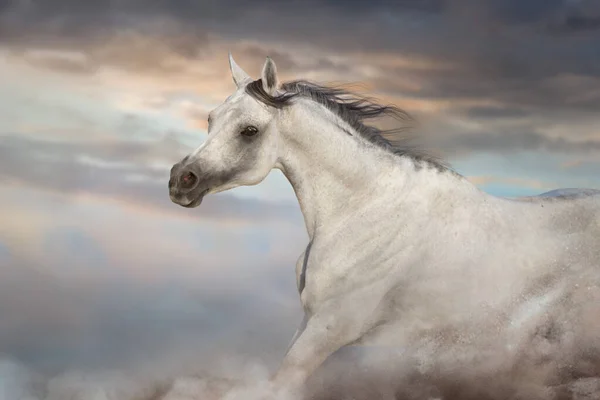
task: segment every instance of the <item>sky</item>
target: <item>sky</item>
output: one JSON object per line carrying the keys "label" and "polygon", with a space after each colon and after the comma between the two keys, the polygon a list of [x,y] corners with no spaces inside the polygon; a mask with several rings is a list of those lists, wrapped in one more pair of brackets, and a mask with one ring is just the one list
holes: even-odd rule
{"label": "sky", "polygon": [[498,196],[531,195],[561,187],[600,188],[600,4],[594,0],[307,0],[303,1],[187,0],[0,0],[0,361],[0,371],[35,371],[46,376],[64,376],[71,371],[102,371],[161,363],[173,366],[205,364],[226,354],[261,359],[270,369],[278,363],[302,316],[295,284],[294,266],[308,239],[293,191],[281,173],[275,171],[259,186],[237,189],[207,198],[200,208],[188,210],[170,203],[167,188],[169,168],[206,139],[206,115],[234,91],[227,60],[229,50],[245,70],[256,78],[267,55],[276,62],[282,80],[303,78],[324,82],[360,83],[367,94],[405,109],[417,119],[419,133],[428,137],[450,164],[483,190]]}

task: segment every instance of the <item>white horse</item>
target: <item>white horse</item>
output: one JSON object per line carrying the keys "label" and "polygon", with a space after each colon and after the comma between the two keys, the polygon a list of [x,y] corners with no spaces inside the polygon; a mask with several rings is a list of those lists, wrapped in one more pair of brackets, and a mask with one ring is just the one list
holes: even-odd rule
{"label": "white horse", "polygon": [[[185,207],[197,207],[205,196],[243,185],[258,185],[274,167],[282,171],[292,185],[302,210],[310,242],[296,264],[297,284],[305,316],[273,380],[278,385],[292,387],[305,381],[332,353],[347,345],[391,345],[406,349],[421,349],[405,356],[421,371],[474,363],[477,354],[503,353],[502,367],[518,368],[526,350],[532,366],[560,371],[537,378],[556,384],[561,376],[582,377],[600,373],[600,368],[583,370],[576,365],[582,354],[600,355],[600,190],[569,190],[545,196],[516,199],[498,198],[485,193],[441,162],[399,140],[393,143],[394,134],[365,124],[367,119],[387,115],[402,119],[406,113],[349,92],[302,81],[280,83],[274,61],[267,57],[260,80],[252,80],[230,57],[230,67],[237,90],[209,115],[208,139],[172,168],[169,186],[171,201]],[[430,350],[431,368],[423,363],[424,348]],[[468,349],[476,350],[471,358],[466,356]]]}

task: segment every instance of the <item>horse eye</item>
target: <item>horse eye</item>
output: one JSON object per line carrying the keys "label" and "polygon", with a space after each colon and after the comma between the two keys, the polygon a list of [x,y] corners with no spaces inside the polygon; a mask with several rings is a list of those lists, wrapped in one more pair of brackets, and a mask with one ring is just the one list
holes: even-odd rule
{"label": "horse eye", "polygon": [[246,126],[240,133],[241,135],[249,137],[252,136],[256,135],[258,133],[258,129],[256,127],[252,126]]}

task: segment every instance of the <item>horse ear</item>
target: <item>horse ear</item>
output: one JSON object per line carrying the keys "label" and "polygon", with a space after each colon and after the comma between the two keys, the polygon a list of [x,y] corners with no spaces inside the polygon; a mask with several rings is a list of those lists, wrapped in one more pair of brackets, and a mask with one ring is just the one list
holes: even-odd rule
{"label": "horse ear", "polygon": [[269,57],[267,57],[264,65],[262,71],[262,82],[263,88],[268,94],[274,95],[279,88],[280,84],[277,73],[277,69],[275,64],[273,60]]}
{"label": "horse ear", "polygon": [[248,81],[252,81],[250,77],[235,61],[232,56],[231,52],[229,52],[229,60],[230,68],[234,82],[238,88],[245,85]]}

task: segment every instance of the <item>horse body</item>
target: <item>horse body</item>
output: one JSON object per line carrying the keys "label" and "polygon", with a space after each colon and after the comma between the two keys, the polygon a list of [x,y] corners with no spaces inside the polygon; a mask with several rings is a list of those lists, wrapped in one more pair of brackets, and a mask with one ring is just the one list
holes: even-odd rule
{"label": "horse body", "polygon": [[[382,282],[380,289],[369,294],[379,293],[381,298],[371,316],[378,328],[361,336],[360,343],[412,346],[414,341],[452,331],[464,336],[501,333],[505,340],[495,343],[503,347],[510,340],[526,340],[527,330],[515,330],[517,325],[536,330],[539,324],[547,324],[555,307],[576,291],[589,289],[589,278],[597,284],[600,270],[600,253],[596,245],[600,234],[600,201],[588,201],[588,206],[594,210],[592,222],[586,220],[587,227],[576,223],[558,227],[547,216],[569,219],[577,205],[565,203],[514,204],[493,199],[480,203],[481,211],[472,208],[469,217],[460,212],[448,217],[447,223],[421,230],[415,226],[412,235],[403,243],[399,240],[393,243],[395,257],[376,266]],[[377,260],[377,249],[372,249],[372,257]],[[421,245],[410,246],[413,241]],[[555,318],[563,317],[559,312]]]}
{"label": "horse body", "polygon": [[[579,347],[600,350],[600,337],[584,335],[590,315],[600,315],[600,198],[593,191],[554,193],[546,197],[504,199],[488,195],[440,163],[401,148],[392,148],[361,120],[382,114],[387,110],[363,99],[343,103],[337,93],[299,83],[280,85],[274,64],[269,58],[263,68],[262,81],[252,81],[230,57],[232,72],[239,90],[213,112],[208,141],[173,168],[170,184],[171,199],[187,207],[198,206],[205,194],[260,182],[272,168],[279,168],[290,181],[302,210],[310,242],[296,265],[298,288],[305,315],[274,381],[281,385],[303,382],[324,360],[342,347],[352,345],[388,346],[414,350],[432,346],[440,351],[457,347],[512,353],[514,365],[523,346],[551,347],[556,354],[564,354],[574,335],[588,340]],[[552,326],[553,335],[547,336],[547,327]]]}
{"label": "horse body", "polygon": [[[460,177],[425,168],[414,172],[413,187],[400,179],[380,180],[377,188],[368,188],[368,192],[375,193],[377,200],[358,205],[354,203],[340,210],[342,222],[320,226],[312,235],[310,247],[300,258],[297,269],[298,280],[305,279],[300,295],[309,318],[327,303],[334,311],[335,318],[344,321],[340,337],[348,335],[344,342],[365,345],[417,348],[444,333],[446,341],[468,336],[489,338],[493,334],[496,339],[493,344],[502,347],[512,344],[516,346],[528,342],[539,327],[551,323],[552,318],[562,318],[562,312],[552,313],[558,304],[578,290],[587,291],[590,277],[597,284],[600,271],[600,195],[570,199],[550,198],[531,201],[501,199],[482,193]],[[406,171],[393,171],[390,177],[406,176]],[[478,340],[471,340],[471,345],[480,349]]]}

